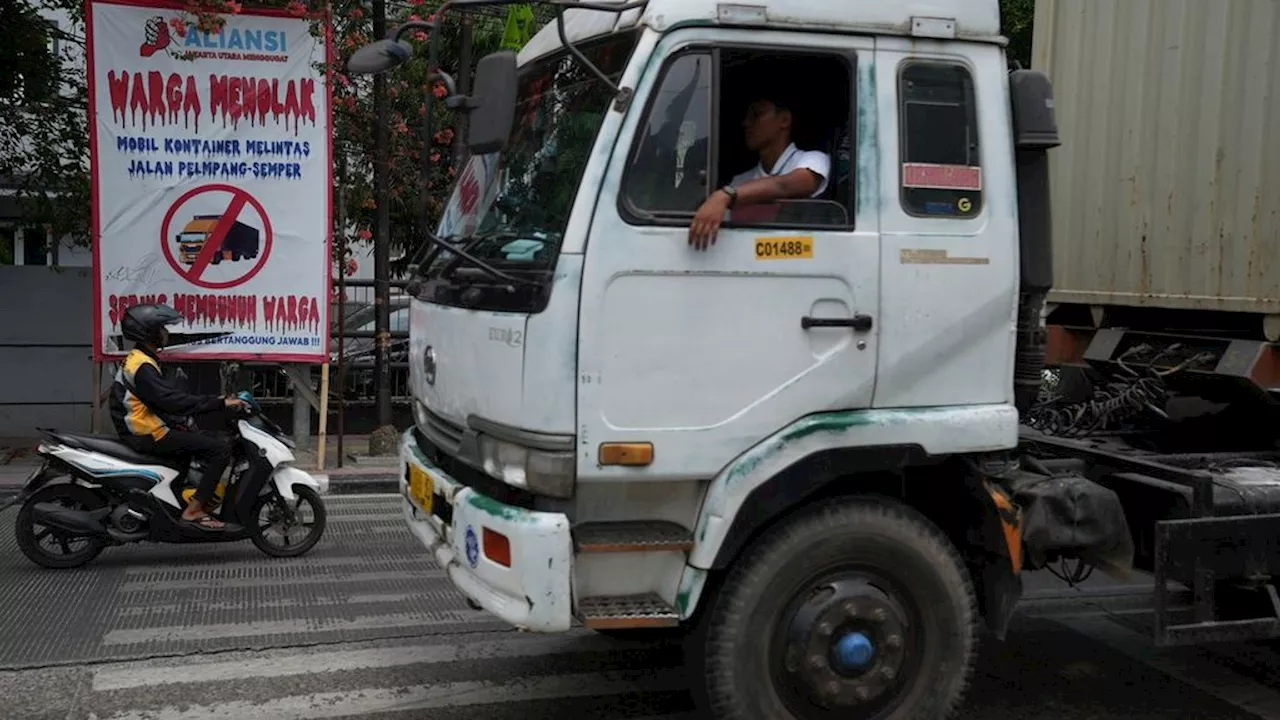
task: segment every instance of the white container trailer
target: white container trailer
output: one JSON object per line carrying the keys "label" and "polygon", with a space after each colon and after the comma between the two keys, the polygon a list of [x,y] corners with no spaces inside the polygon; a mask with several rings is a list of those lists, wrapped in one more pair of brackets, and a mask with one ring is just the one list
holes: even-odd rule
{"label": "white container trailer", "polygon": [[1136,308],[1170,311],[1207,310],[1250,314],[1251,327],[1264,324],[1272,341],[1280,334],[1280,3],[1275,0],[1041,0],[1036,7],[1032,68],[1047,72],[1053,83],[1062,147],[1050,155],[1054,246],[1054,286],[1049,302],[1093,307],[1095,326],[1118,311],[1132,327]]}

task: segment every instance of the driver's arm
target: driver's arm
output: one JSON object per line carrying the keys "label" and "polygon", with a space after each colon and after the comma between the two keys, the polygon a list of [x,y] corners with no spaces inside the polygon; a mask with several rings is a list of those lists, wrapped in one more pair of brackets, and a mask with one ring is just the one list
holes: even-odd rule
{"label": "driver's arm", "polygon": [[174,416],[191,416],[215,411],[224,407],[224,400],[219,396],[195,395],[185,392],[163,377],[156,368],[148,364],[144,364],[135,373],[133,379],[134,391],[143,403],[154,410]]}
{"label": "driver's arm", "polygon": [[806,198],[814,194],[821,185],[822,177],[808,168],[798,168],[784,175],[758,178],[733,185],[738,197],[735,203],[724,189],[719,189],[709,195],[693,217],[687,240],[695,249],[702,250],[715,243],[717,233],[723,220],[731,205],[738,206],[770,203],[785,199]]}
{"label": "driver's arm", "polygon": [[717,233],[731,204],[735,206],[773,203],[782,200],[811,198],[819,192],[830,172],[830,159],[824,152],[803,152],[798,159],[798,167],[783,175],[757,178],[734,184],[733,188],[737,195],[736,203],[722,188],[710,194],[695,214],[690,226],[688,241],[695,249],[702,250],[715,243]]}
{"label": "driver's arm", "polygon": [[[813,195],[821,185],[823,176],[813,169],[800,167],[784,175],[763,177],[747,181],[735,187],[738,197],[735,205],[749,205],[770,203],[788,199],[805,199]],[[726,209],[728,198],[723,191],[716,191],[725,196]]]}

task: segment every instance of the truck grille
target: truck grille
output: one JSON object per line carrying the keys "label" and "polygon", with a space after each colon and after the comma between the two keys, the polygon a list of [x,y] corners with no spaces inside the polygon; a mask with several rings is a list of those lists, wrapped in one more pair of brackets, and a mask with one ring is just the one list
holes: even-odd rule
{"label": "truck grille", "polygon": [[421,405],[426,426],[424,430],[433,444],[449,454],[457,454],[466,429],[442,417],[425,406]]}
{"label": "truck grille", "polygon": [[440,445],[419,426],[414,426],[413,431],[419,448],[432,463],[451,476],[455,481],[499,502],[527,509],[540,509],[536,496],[529,492],[509,485],[487,475],[480,469],[458,459],[455,454]]}

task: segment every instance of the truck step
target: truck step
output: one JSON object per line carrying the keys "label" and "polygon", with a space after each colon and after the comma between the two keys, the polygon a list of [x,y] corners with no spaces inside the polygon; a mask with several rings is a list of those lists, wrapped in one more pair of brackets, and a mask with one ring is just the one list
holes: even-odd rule
{"label": "truck step", "polygon": [[584,523],[576,527],[573,532],[578,553],[686,552],[693,550],[692,532],[678,524],[664,521],[628,521],[624,522],[608,522]]}
{"label": "truck step", "polygon": [[679,625],[679,615],[671,606],[654,593],[642,595],[582,598],[578,603],[578,617],[586,628],[599,630],[612,629],[627,629],[673,627]]}

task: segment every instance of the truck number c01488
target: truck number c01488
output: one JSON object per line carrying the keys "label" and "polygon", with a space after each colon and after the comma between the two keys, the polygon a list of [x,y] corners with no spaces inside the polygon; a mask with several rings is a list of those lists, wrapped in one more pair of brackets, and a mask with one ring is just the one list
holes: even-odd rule
{"label": "truck number c01488", "polygon": [[755,244],[755,259],[760,260],[791,259],[808,259],[813,257],[813,238],[804,236],[766,238],[757,240]]}

